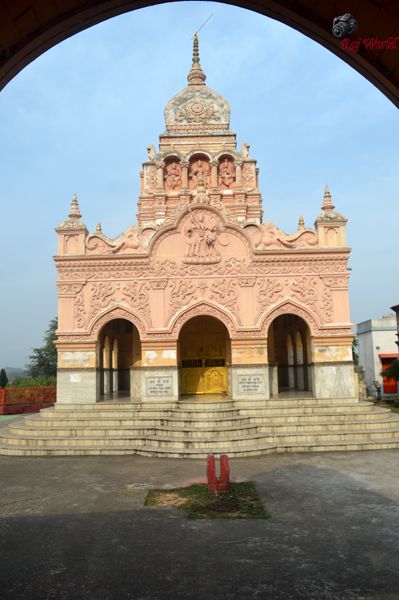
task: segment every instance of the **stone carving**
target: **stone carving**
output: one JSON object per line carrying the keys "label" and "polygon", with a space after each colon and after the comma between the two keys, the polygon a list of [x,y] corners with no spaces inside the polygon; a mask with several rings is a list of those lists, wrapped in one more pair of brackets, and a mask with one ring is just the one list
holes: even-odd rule
{"label": "stone carving", "polygon": [[170,291],[169,302],[169,317],[173,315],[177,308],[188,305],[191,302],[196,299],[197,295],[197,288],[192,281],[179,280],[172,283]]}
{"label": "stone carving", "polygon": [[278,300],[283,297],[284,283],[279,280],[275,278],[266,278],[268,279],[261,280],[257,283],[257,287],[256,296],[258,302],[262,310],[269,306],[273,304]]}
{"label": "stone carving", "polygon": [[223,243],[219,237],[222,230],[222,223],[213,215],[207,214],[206,211],[192,211],[191,216],[190,224],[185,228],[184,233],[187,240],[188,248],[185,256],[183,262],[187,264],[202,264],[219,263],[221,259],[217,246],[218,243],[222,245],[227,245],[227,243]]}
{"label": "stone carving", "polygon": [[75,297],[74,302],[73,313],[74,325],[79,329],[83,328],[85,324],[86,320],[86,314],[84,300],[83,292],[82,291]]}
{"label": "stone carving", "polygon": [[[89,339],[96,341],[99,333],[105,324],[106,325],[111,320],[120,318],[130,321],[138,329],[141,341],[145,336],[146,332],[146,328],[138,315],[120,307],[115,307],[96,320],[92,326],[89,333]],[[74,336],[62,336],[62,341],[77,340],[83,339],[85,338]]]}
{"label": "stone carving", "polygon": [[325,322],[328,323],[332,322],[333,318],[333,306],[331,290],[326,286],[323,292],[321,300],[322,300],[321,306],[324,319]]}
{"label": "stone carving", "polygon": [[92,286],[90,292],[90,299],[89,318],[91,318],[103,309],[109,306],[114,302],[120,301],[120,299],[124,299],[128,303],[130,307],[138,309],[141,313],[145,315],[149,323],[150,321],[150,314],[148,290],[151,288],[147,282],[134,281],[123,284],[117,283],[113,284],[109,283],[100,283]]}
{"label": "stone carving", "polygon": [[[230,337],[235,337],[237,332],[237,328],[231,316],[227,314],[223,311],[215,307],[203,302],[188,309],[176,319],[169,334],[165,334],[165,337],[170,337],[171,334],[176,340],[183,325],[192,318],[196,316],[201,316],[203,315],[212,316],[220,320],[226,327],[229,333]],[[157,337],[161,337],[158,334]]]}
{"label": "stone carving", "polygon": [[244,142],[240,150],[240,155],[244,158],[250,157],[249,156],[249,154],[250,144]]}
{"label": "stone carving", "polygon": [[235,306],[236,307],[239,295],[238,288],[239,287],[238,282],[234,279],[224,279],[218,280],[212,282],[209,288],[209,299],[214,300],[233,311]]}
{"label": "stone carving", "polygon": [[121,294],[131,307],[136,309],[146,317],[148,323],[151,323],[151,314],[149,300],[149,296],[148,292],[152,288],[148,282],[132,281],[134,282],[128,282],[120,287]]}
{"label": "stone carving", "polygon": [[255,189],[256,185],[255,170],[253,164],[247,162],[243,164],[241,171],[241,181],[244,187],[248,190]]}
{"label": "stone carving", "polygon": [[179,162],[174,161],[165,165],[164,174],[164,183],[166,191],[172,191],[179,190],[182,184],[181,167]]}
{"label": "stone carving", "polygon": [[147,146],[147,150],[148,156],[149,161],[154,161],[154,160],[156,156],[156,151],[154,145],[150,144],[152,145]]}
{"label": "stone carving", "polygon": [[218,169],[218,183],[220,187],[227,189],[232,188],[236,178],[235,175],[235,169],[233,163],[231,159],[224,158],[219,164]]}
{"label": "stone carving", "polygon": [[219,111],[216,105],[208,102],[204,102],[199,98],[195,98],[182,105],[179,110],[175,114],[175,120],[179,123],[183,122],[194,123],[205,123],[211,120],[217,120],[219,117]]}
{"label": "stone carving", "polygon": [[318,237],[316,232],[312,230],[305,230],[297,232],[292,235],[288,235],[278,228],[271,222],[267,222],[262,225],[257,227],[257,232],[255,227],[248,228],[248,232],[252,239],[256,249],[261,250],[265,250],[275,248],[292,248],[314,246],[318,244]]}
{"label": "stone carving", "polygon": [[128,251],[125,253],[131,253],[138,250],[140,248],[141,244],[138,238],[136,228],[130,227],[123,235],[123,237],[117,245],[112,248],[111,252],[114,254],[118,253],[121,251]]}
{"label": "stone carving", "polygon": [[158,179],[157,168],[154,164],[145,168],[145,188],[152,190],[152,189],[156,189],[158,186]]}
{"label": "stone carving", "polygon": [[261,329],[264,336],[267,337],[270,325],[277,317],[286,314],[293,314],[303,319],[309,327],[312,335],[315,335],[319,333],[320,329],[315,317],[311,313],[291,302],[287,301],[280,306],[276,308],[264,317]]}
{"label": "stone carving", "polygon": [[196,188],[199,181],[203,181],[206,187],[211,187],[211,171],[208,159],[203,158],[199,158],[191,163],[189,167],[189,185],[190,189]]}
{"label": "stone carving", "polygon": [[158,279],[156,280],[151,280],[150,283],[152,289],[155,290],[161,290],[166,288],[168,281],[167,279]]}
{"label": "stone carving", "polygon": [[307,305],[314,306],[318,299],[318,282],[316,279],[312,279],[304,277],[300,278],[302,279],[292,281],[290,286],[294,297],[298,298],[302,302]]}

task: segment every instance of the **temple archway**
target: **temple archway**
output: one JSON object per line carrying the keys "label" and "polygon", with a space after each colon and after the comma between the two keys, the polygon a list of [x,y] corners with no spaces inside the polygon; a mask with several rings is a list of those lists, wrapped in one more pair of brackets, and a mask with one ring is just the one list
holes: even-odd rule
{"label": "temple archway", "polygon": [[228,367],[231,363],[231,343],[229,334],[224,324],[216,318],[204,315],[194,317],[185,323],[181,329],[178,341],[178,361],[180,373],[180,395],[227,394],[229,390],[228,379]]}
{"label": "temple archway", "polygon": [[310,370],[311,350],[311,336],[309,327],[303,319],[293,314],[285,314],[277,317],[272,321],[268,333],[268,352],[270,371],[271,394],[275,396],[287,392],[310,392],[312,387]]}
{"label": "temple archway", "polygon": [[104,398],[124,396],[133,396],[132,375],[133,369],[141,363],[141,347],[139,333],[136,327],[129,321],[125,319],[113,319],[104,325],[99,334],[98,341],[98,365],[100,398]]}

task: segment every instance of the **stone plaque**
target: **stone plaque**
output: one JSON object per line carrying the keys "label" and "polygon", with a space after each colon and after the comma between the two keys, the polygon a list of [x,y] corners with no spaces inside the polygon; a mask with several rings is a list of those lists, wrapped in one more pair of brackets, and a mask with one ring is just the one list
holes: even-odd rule
{"label": "stone plaque", "polygon": [[336,367],[334,366],[327,366],[323,368],[324,374],[336,374]]}
{"label": "stone plaque", "polygon": [[253,393],[264,393],[264,374],[249,374],[247,375],[238,375],[238,388],[240,394]]}
{"label": "stone plaque", "polygon": [[172,377],[168,376],[151,376],[146,378],[146,396],[168,396],[172,395]]}

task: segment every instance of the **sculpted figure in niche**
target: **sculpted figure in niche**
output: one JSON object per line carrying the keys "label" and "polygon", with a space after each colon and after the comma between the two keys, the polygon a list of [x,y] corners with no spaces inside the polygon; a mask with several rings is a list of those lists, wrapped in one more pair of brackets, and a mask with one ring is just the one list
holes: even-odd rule
{"label": "sculpted figure in niche", "polygon": [[173,161],[165,166],[164,177],[165,189],[169,191],[180,190],[182,182],[181,171],[181,166],[177,161]]}
{"label": "sculpted figure in niche", "polygon": [[210,187],[211,170],[208,159],[199,158],[190,164],[189,173],[189,185],[190,189],[194,189],[199,181],[203,181],[206,187]]}
{"label": "sculpted figure in niche", "polygon": [[192,213],[191,222],[185,231],[188,244],[188,249],[184,261],[186,263],[216,263],[220,261],[221,257],[216,247],[216,242],[221,229],[215,221],[206,217],[203,213],[198,214]]}
{"label": "sculpted figure in niche", "polygon": [[231,160],[225,158],[219,163],[218,176],[218,180],[219,186],[226,189],[232,187],[235,180],[235,171],[234,166]]}

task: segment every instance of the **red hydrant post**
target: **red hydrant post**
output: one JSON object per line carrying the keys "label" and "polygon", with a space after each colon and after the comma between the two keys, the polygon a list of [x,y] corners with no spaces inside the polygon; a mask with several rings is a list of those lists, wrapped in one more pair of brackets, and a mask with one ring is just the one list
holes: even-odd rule
{"label": "red hydrant post", "polygon": [[229,464],[228,457],[225,453],[220,458],[220,478],[217,478],[216,473],[216,461],[214,455],[208,455],[207,460],[207,471],[208,491],[210,492],[217,493],[228,492],[230,489]]}

